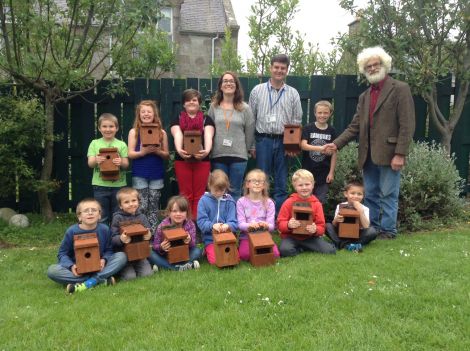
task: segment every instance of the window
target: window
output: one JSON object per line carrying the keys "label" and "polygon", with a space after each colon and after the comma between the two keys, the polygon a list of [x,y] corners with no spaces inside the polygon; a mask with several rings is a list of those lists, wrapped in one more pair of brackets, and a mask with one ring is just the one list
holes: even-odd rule
{"label": "window", "polygon": [[173,9],[170,7],[162,7],[160,10],[161,14],[161,18],[159,20],[157,25],[158,29],[159,29],[167,33],[168,33],[168,38],[171,43],[173,40],[173,18],[172,13]]}

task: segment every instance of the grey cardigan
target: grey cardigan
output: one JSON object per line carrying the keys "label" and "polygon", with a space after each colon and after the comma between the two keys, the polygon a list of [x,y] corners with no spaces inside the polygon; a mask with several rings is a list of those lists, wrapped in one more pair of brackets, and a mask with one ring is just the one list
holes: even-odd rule
{"label": "grey cardigan", "polygon": [[[254,143],[255,121],[251,109],[248,104],[243,103],[243,111],[233,110],[233,114],[230,119],[231,110],[226,112],[226,117],[225,119],[223,109],[218,106],[211,105],[207,114],[214,120],[216,128],[211,155],[211,159],[222,157],[236,157],[248,160],[248,151],[252,148]],[[224,145],[224,140],[231,140],[231,146]],[[226,118],[231,121],[228,130],[227,127]]]}

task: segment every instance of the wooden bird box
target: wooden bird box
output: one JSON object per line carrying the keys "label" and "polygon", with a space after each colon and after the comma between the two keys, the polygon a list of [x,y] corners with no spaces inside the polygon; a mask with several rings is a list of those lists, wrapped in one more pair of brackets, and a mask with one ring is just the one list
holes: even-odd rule
{"label": "wooden bird box", "polygon": [[340,206],[338,214],[344,217],[344,221],[339,223],[338,228],[338,236],[341,238],[359,239],[360,223],[359,212],[353,208],[351,208],[347,206]]}
{"label": "wooden bird box", "polygon": [[168,263],[172,264],[181,262],[185,262],[189,260],[189,244],[185,244],[184,241],[187,238],[188,234],[183,228],[168,227],[163,229],[163,237],[170,242],[170,247],[167,254]]}
{"label": "wooden bird box", "polygon": [[213,231],[213,237],[215,256],[215,265],[220,268],[230,266],[236,266],[239,262],[239,257],[237,249],[236,239],[235,235],[231,231],[227,232],[221,233]]}
{"label": "wooden bird box", "polygon": [[124,245],[124,252],[126,253],[128,261],[134,261],[138,260],[145,259],[150,256],[150,247],[149,240],[144,240],[143,236],[148,233],[148,229],[143,226],[144,225],[138,223],[123,225],[120,228],[120,233],[125,232],[127,236],[131,237],[131,242]]}
{"label": "wooden bird box", "polygon": [[160,147],[162,142],[163,133],[162,132],[160,127],[159,129],[159,124],[153,123],[145,123],[141,125],[140,130],[140,136],[141,144],[144,146],[148,146],[152,145],[158,147]]}
{"label": "wooden bird box", "polygon": [[300,222],[302,224],[298,228],[292,229],[292,234],[303,235],[313,235],[306,230],[306,226],[312,224],[314,221],[313,216],[313,212],[311,206],[309,202],[294,202],[292,209],[292,217]]}
{"label": "wooden bird box", "polygon": [[262,266],[271,265],[275,263],[276,259],[274,256],[273,247],[275,245],[270,233],[267,231],[260,232],[254,232],[248,233],[249,244],[250,252],[250,263],[254,266]]}
{"label": "wooden bird box", "polygon": [[191,130],[189,131],[184,131],[183,138],[183,149],[189,154],[194,156],[195,155],[199,153],[199,152],[202,148],[202,135],[200,131],[196,130]]}
{"label": "wooden bird box", "polygon": [[86,234],[81,234],[73,236],[77,273],[82,274],[101,271],[100,259],[101,259],[98,239],[96,233],[90,233]]}
{"label": "wooden bird box", "polygon": [[285,125],[284,128],[283,143],[286,151],[299,153],[301,150],[300,146],[302,133],[302,130],[300,125]]}
{"label": "wooden bird box", "polygon": [[115,180],[119,180],[120,176],[119,171],[119,166],[115,165],[112,160],[119,157],[118,150],[117,148],[100,148],[98,156],[102,156],[106,159],[99,165],[101,178],[104,180],[109,180],[113,181]]}

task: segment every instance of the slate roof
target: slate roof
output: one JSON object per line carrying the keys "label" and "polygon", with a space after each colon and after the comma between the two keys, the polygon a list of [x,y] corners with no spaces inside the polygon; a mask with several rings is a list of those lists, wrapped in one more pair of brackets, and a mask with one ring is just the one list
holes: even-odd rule
{"label": "slate roof", "polygon": [[181,25],[180,32],[193,32],[206,34],[224,33],[225,26],[238,27],[232,11],[231,2],[226,0],[185,0],[181,5],[180,21]]}

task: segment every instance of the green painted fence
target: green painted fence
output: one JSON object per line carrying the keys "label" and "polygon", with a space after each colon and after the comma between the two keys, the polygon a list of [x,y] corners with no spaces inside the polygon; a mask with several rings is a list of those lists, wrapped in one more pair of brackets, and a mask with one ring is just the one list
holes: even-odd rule
{"label": "green painted fence", "polygon": [[[55,112],[55,132],[62,137],[55,144],[53,177],[60,182],[61,188],[52,195],[53,209],[58,212],[66,212],[73,208],[79,200],[92,195],[91,178],[92,172],[87,166],[86,156],[89,143],[99,135],[96,126],[97,117],[104,112],[110,112],[117,116],[121,126],[117,137],[127,142],[127,135],[134,121],[135,105],[143,99],[153,99],[159,103],[163,124],[170,137],[170,147],[173,151],[173,143],[169,129],[170,120],[179,114],[182,108],[181,99],[182,91],[187,88],[194,88],[200,90],[208,106],[213,90],[217,84],[217,79],[205,79],[190,78],[186,79],[165,79],[155,80],[137,79],[126,84],[127,94],[110,97],[104,94],[107,82],[97,88],[95,92],[89,92],[66,103],[58,105]],[[355,111],[359,94],[365,90],[367,86],[357,83],[357,76],[339,75],[335,77],[323,76],[301,77],[287,77],[287,83],[299,90],[303,111],[303,124],[313,121],[312,106],[319,100],[324,99],[334,102],[335,110],[333,121],[334,126],[339,133],[349,124]],[[462,178],[468,179],[470,140],[470,102],[465,107],[464,113],[454,133],[452,149],[456,156],[456,164]],[[438,134],[428,121],[426,104],[422,98],[415,96],[416,116],[417,121],[414,139],[422,141],[438,140]],[[14,199],[0,200],[0,207],[9,206],[14,207],[23,212],[39,210],[35,194],[25,189],[20,189],[18,202]],[[439,85],[439,105],[445,114],[449,114],[453,92],[450,76]],[[175,182],[170,182],[174,172],[170,171],[166,175],[165,185],[162,203],[165,203],[167,197],[178,190]],[[241,77],[241,81],[244,88],[246,101],[254,86],[260,82],[258,78]],[[266,81],[268,77],[262,77],[261,81]]]}

